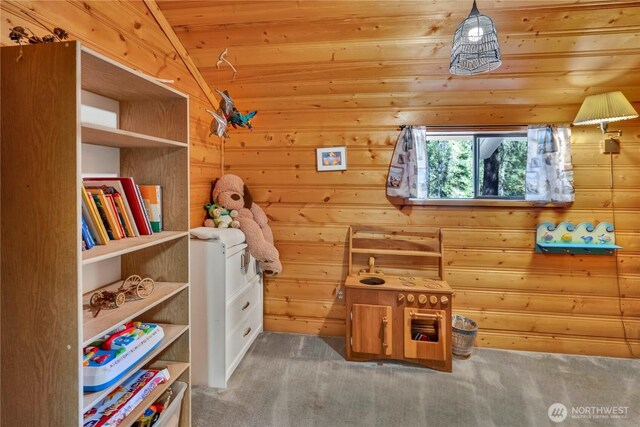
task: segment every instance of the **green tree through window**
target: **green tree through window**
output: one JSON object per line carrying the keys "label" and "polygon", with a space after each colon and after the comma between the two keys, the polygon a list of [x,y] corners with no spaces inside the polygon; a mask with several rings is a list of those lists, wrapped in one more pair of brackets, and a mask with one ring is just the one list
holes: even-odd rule
{"label": "green tree through window", "polygon": [[428,199],[434,199],[510,198],[515,199],[524,199],[527,146],[526,134],[495,135],[476,134],[474,135],[439,135],[429,136],[427,140],[428,166]]}
{"label": "green tree through window", "polygon": [[429,180],[428,193],[428,198],[473,198],[473,139],[439,139],[427,140],[427,144]]}

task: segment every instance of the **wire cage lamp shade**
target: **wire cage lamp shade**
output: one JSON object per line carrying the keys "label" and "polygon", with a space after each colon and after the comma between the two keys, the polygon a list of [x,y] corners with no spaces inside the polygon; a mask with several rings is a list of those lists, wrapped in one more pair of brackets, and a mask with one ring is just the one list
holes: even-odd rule
{"label": "wire cage lamp shade", "polygon": [[456,30],[454,35],[451,55],[450,72],[455,75],[473,75],[492,71],[498,68],[502,64],[496,28],[490,18],[480,13],[474,0],[472,9],[468,17],[460,23]]}

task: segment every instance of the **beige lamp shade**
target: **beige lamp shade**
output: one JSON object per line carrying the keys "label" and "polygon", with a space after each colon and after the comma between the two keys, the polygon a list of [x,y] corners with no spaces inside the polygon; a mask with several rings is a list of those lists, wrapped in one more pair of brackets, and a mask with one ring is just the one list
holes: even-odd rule
{"label": "beige lamp shade", "polygon": [[622,92],[617,91],[594,95],[586,97],[577,115],[574,120],[574,125],[591,125],[636,118],[638,114]]}

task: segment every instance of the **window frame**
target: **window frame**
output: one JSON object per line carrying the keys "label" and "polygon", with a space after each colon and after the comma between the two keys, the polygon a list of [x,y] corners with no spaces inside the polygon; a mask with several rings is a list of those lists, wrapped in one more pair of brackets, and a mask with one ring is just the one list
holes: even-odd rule
{"label": "window frame", "polygon": [[[476,133],[472,134],[474,139],[473,141],[474,159],[474,195],[473,200],[500,200],[525,201],[526,196],[524,192],[522,197],[489,195],[485,196],[479,194],[480,175],[479,177],[480,169],[480,160],[479,155],[480,145],[479,138],[485,137],[483,138],[500,137],[504,138],[511,137],[524,137],[525,141],[524,143],[527,144],[527,132],[513,132],[509,133]],[[525,173],[526,171],[526,161],[525,163]]]}
{"label": "window frame", "polygon": [[526,128],[522,128],[502,131],[498,130],[487,130],[461,129],[451,131],[445,130],[440,131],[434,130],[426,132],[427,140],[438,136],[443,137],[449,137],[464,136],[473,137],[473,151],[474,163],[473,184],[474,198],[459,199],[449,198],[448,199],[428,198],[421,199],[417,198],[413,198],[403,199],[401,204],[406,205],[458,206],[501,207],[518,207],[522,208],[537,207],[564,207],[571,206],[573,202],[546,202],[528,201],[524,198],[492,196],[478,196],[479,152],[478,154],[479,145],[477,142],[477,137],[504,137],[515,136],[528,138]]}

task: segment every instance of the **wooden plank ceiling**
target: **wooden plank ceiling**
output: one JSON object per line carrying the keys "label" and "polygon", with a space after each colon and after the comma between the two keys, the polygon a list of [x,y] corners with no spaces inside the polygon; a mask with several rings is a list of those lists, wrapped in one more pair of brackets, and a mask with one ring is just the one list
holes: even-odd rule
{"label": "wooden plank ceiling", "polygon": [[[266,329],[309,333],[344,334],[345,308],[335,294],[345,275],[345,240],[348,224],[400,225],[419,229],[424,226],[443,226],[445,239],[445,277],[456,291],[454,310],[476,319],[482,328],[479,345],[546,351],[631,356],[640,354],[640,224],[637,218],[640,205],[640,134],[637,119],[612,126],[624,130],[621,154],[613,156],[614,190],[609,189],[609,158],[599,153],[600,132],[592,127],[573,128],[576,201],[569,209],[486,207],[396,207],[384,197],[384,183],[399,124],[454,125],[514,125],[571,122],[586,95],[620,89],[640,111],[640,1],[529,0],[480,0],[477,7],[496,22],[504,63],[496,72],[470,77],[451,76],[448,71],[452,34],[470,10],[472,1],[178,1],[160,2],[160,7],[207,82],[218,89],[228,89],[242,111],[257,109],[254,132],[234,131],[224,144],[224,171],[242,176],[270,217],[284,265],[282,276],[267,280],[265,310]],[[541,221],[614,221],[623,250],[616,257],[533,255],[532,243],[534,226]],[[315,172],[315,147],[347,145],[349,171],[319,174]],[[193,200],[205,199],[212,176],[193,174]],[[218,56],[226,47],[238,73],[234,80],[229,67],[215,68]]]}

